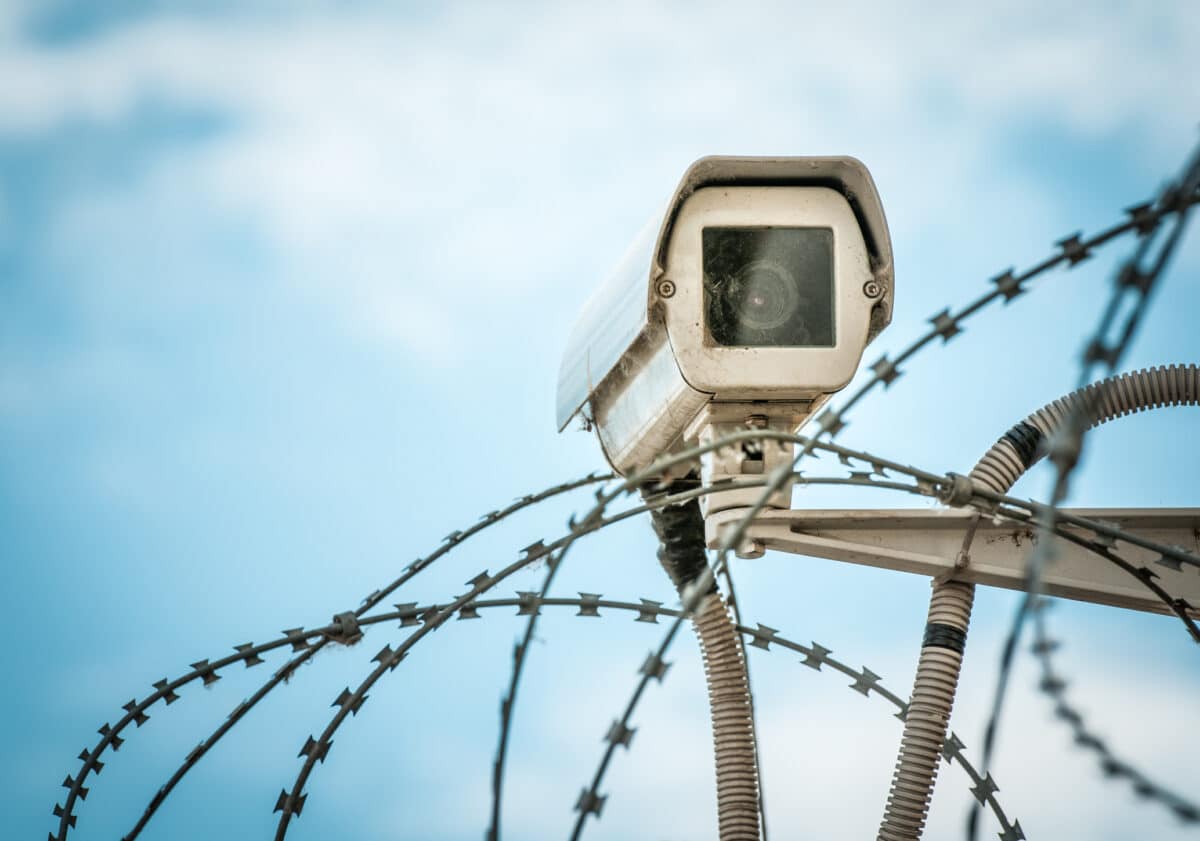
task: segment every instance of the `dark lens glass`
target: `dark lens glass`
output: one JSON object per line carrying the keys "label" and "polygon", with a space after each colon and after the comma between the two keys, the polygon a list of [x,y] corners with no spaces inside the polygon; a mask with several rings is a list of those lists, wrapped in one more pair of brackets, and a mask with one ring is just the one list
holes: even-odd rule
{"label": "dark lens glass", "polygon": [[705,315],[710,334],[716,343],[723,346],[830,347],[834,344],[833,266],[833,233],[829,228],[705,228],[702,232]]}

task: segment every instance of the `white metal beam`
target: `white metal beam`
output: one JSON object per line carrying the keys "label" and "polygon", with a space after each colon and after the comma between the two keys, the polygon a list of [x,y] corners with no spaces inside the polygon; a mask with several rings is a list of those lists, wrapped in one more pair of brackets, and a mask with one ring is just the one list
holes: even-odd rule
{"label": "white metal beam", "polygon": [[[974,511],[962,509],[870,509],[866,510],[767,510],[760,513],[748,530],[744,553],[752,557],[765,549],[936,576],[953,571]],[[1042,577],[1045,594],[1156,613],[1169,613],[1168,607],[1135,578],[1093,552],[1057,537],[1055,559]],[[1039,539],[1032,525],[995,522],[986,516],[980,520],[965,563],[955,576],[974,583],[1023,590],[1025,565],[1031,548]],[[1152,540],[1200,555],[1200,508],[1180,509],[1070,509],[1073,514],[1109,523]],[[1180,571],[1154,563],[1157,554],[1118,540],[1113,551],[1136,566],[1146,566],[1159,576],[1158,583],[1175,598],[1185,599],[1200,617],[1200,570],[1185,566]],[[721,531],[739,520],[744,512],[736,509],[713,513],[707,520],[708,545],[714,548],[719,544]]]}

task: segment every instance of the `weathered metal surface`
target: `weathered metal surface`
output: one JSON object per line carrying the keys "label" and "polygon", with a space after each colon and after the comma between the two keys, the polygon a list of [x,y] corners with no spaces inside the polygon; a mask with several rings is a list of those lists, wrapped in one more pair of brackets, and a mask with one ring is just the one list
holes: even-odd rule
{"label": "weathered metal surface", "polygon": [[[963,534],[975,512],[969,509],[874,509],[870,510],[771,510],[760,512],[746,530],[745,537],[771,550],[933,576],[952,573],[964,581],[1016,590],[1027,588],[1026,567],[1030,552],[1041,538],[1035,525],[981,518],[966,566],[955,571]],[[1049,595],[1163,614],[1172,611],[1140,582],[1085,548],[1053,536],[1056,547],[1055,562],[1043,573],[1042,590]],[[1074,509],[1064,512],[1070,517],[1094,520],[1148,540],[1200,555],[1200,508],[1181,509]],[[1174,595],[1200,607],[1200,571],[1156,563],[1160,554],[1119,540],[1122,555],[1135,564],[1152,566],[1160,584]],[[720,545],[721,529],[741,515],[736,510],[716,513],[709,520],[709,546]],[[1065,521],[1062,527],[1081,536],[1090,533]]]}

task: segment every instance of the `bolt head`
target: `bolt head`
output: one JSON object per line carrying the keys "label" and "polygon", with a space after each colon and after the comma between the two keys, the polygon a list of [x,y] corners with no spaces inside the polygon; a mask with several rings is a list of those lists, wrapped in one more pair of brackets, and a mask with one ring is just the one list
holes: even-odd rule
{"label": "bolt head", "polygon": [[863,285],[863,291],[864,295],[870,298],[874,298],[879,297],[882,293],[882,286],[876,281],[869,281]]}
{"label": "bolt head", "polygon": [[658,283],[657,288],[658,293],[661,297],[666,298],[672,297],[676,291],[676,287],[673,281],[667,279],[663,279]]}

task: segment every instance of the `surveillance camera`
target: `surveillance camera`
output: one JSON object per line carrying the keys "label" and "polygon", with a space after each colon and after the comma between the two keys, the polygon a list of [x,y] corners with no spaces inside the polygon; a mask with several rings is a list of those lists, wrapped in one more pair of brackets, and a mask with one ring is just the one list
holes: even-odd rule
{"label": "surveillance camera", "polygon": [[[853,376],[866,346],[890,321],[893,295],[892,252],[885,218],[872,178],[863,164],[849,157],[738,158],[709,156],[690,166],[664,212],[643,230],[609,280],[589,299],[570,337],[559,373],[557,415],[560,432],[578,413],[597,430],[605,456],[617,472],[628,475],[723,430],[748,424],[794,431]],[[763,472],[762,454],[750,451],[735,472]]]}

